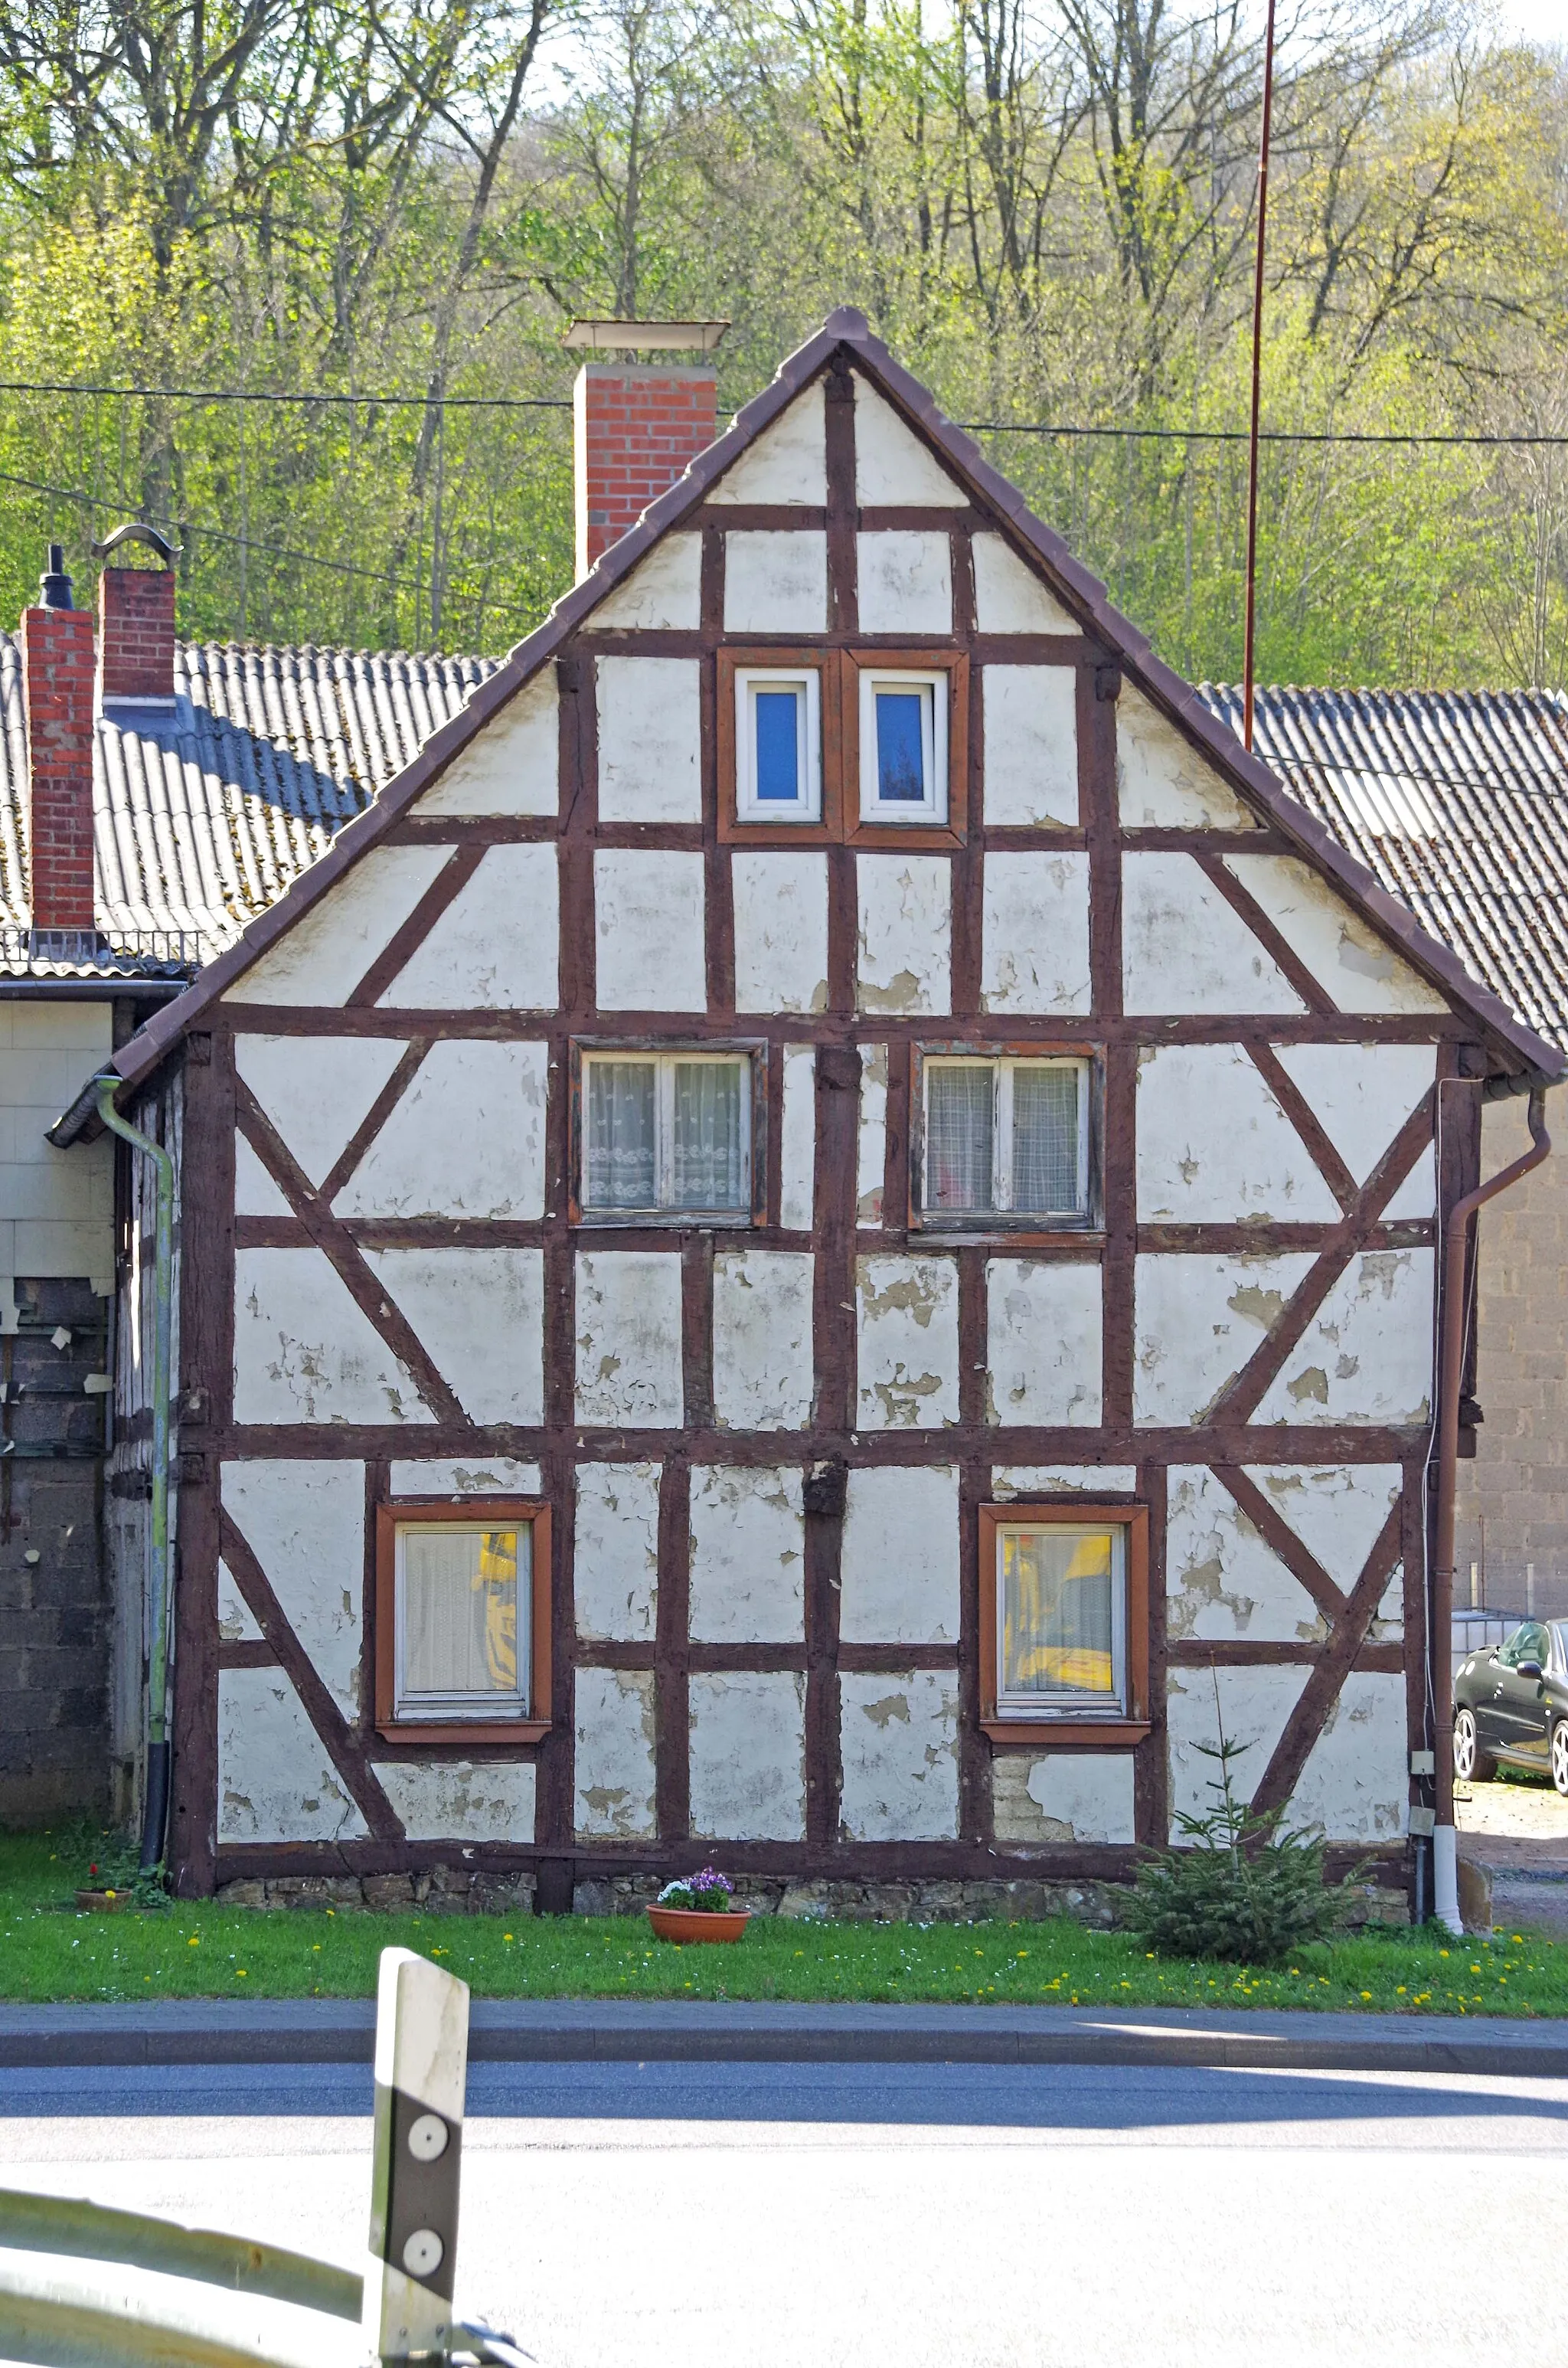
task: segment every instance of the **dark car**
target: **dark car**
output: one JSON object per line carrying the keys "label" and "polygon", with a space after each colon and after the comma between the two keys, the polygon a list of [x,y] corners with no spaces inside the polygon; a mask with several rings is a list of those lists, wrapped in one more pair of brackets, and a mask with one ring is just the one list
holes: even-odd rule
{"label": "dark car", "polygon": [[1453,1756],[1456,1779],[1486,1781],[1494,1774],[1498,1762],[1551,1775],[1557,1793],[1568,1799],[1568,1622],[1541,1622],[1527,1620],[1500,1646],[1477,1648],[1455,1673]]}

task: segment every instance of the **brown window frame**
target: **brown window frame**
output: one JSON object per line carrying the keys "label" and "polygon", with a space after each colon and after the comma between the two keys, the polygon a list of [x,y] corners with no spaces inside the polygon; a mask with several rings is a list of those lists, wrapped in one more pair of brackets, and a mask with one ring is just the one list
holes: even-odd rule
{"label": "brown window frame", "polygon": [[[534,1746],[550,1734],[551,1723],[551,1516],[550,1505],[540,1497],[399,1498],[376,1507],[374,1616],[375,1725],[378,1736],[402,1743],[463,1745],[507,1743]],[[506,1712],[487,1717],[409,1720],[396,1717],[396,1543],[399,1527],[472,1527],[481,1524],[498,1529],[531,1528],[530,1588],[531,1691],[528,1714]]]}
{"label": "brown window frame", "polygon": [[[968,843],[969,775],[969,655],[948,648],[763,644],[726,644],[717,651],[715,735],[718,784],[718,836],[722,843],[778,848],[848,845],[869,849],[951,849]],[[895,823],[861,819],[859,768],[859,676],[864,671],[946,674],[949,683],[947,753],[948,816],[945,823]],[[742,818],[738,810],[735,696],[737,673],[754,668],[817,672],[820,677],[822,817],[818,822]]]}
{"label": "brown window frame", "polygon": [[[768,1171],[767,1115],[768,1042],[760,1038],[671,1038],[585,1036],[570,1040],[568,1050],[568,1223],[588,1233],[642,1231],[748,1232],[767,1224]],[[733,1211],[675,1208],[649,1211],[585,1211],[583,1203],[584,1139],[583,1055],[677,1058],[687,1054],[745,1058],[750,1070],[750,1207]]]}
{"label": "brown window frame", "polygon": [[[1054,1498],[981,1505],[977,1573],[981,1729],[994,1745],[1082,1748],[1132,1748],[1152,1732],[1149,1673],[1149,1520],[1147,1505]],[[1112,1717],[1068,1714],[1051,1710],[1030,1718],[998,1712],[997,1535],[1001,1530],[1023,1524],[1080,1528],[1119,1527],[1126,1531],[1128,1714]]]}
{"label": "brown window frame", "polygon": [[[911,1047],[907,1167],[905,1179],[907,1228],[926,1238],[964,1243],[995,1241],[1016,1250],[1029,1247],[1080,1247],[1104,1239],[1105,1046],[1056,1041],[988,1042],[924,1040]],[[924,1206],[926,1093],[926,1063],[932,1059],[978,1062],[1072,1060],[1088,1066],[1086,1211],[1082,1220],[1042,1224],[1037,1212],[1004,1211],[929,1211]]]}

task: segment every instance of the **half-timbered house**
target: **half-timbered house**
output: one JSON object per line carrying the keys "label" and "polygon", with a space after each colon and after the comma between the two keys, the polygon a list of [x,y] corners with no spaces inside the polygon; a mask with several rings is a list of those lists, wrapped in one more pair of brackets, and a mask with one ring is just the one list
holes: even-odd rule
{"label": "half-timbered house", "polygon": [[[1231,736],[850,312],[840,312],[712,443],[683,374],[590,368],[581,386],[580,581],[316,862],[112,1060],[118,1107],[178,1161],[173,1864],[184,1890],[312,1876],[392,1890],[416,1876],[530,1890],[545,1907],[629,1897],[710,1856],[773,1899],[933,1909],[1114,1883],[1203,1795],[1217,1729],[1249,1747],[1247,1783],[1406,1891],[1413,1830],[1430,1829],[1426,1491],[1436,1406],[1436,1255],[1443,1213],[1476,1179],[1480,1099],[1560,1075],[1562,1057],[1471,980]],[[152,1295],[136,1222],[120,1338],[142,1372]],[[673,477],[646,513],[612,465],[618,438]],[[55,1139],[91,1133],[99,1100],[86,1090]]]}

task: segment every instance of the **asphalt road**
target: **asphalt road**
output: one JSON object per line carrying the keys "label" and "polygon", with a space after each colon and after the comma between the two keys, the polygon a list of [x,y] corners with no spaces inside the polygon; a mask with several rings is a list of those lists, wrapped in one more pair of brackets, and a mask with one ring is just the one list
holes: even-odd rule
{"label": "asphalt road", "polygon": [[[1568,2081],[1072,2066],[479,2065],[471,2074],[459,2301],[512,2329],[545,2368],[1255,2368],[1258,2362],[1423,2368],[1512,2351],[1535,2357],[1555,2308],[1552,2265],[1568,2256]],[[0,2073],[0,2179],[248,2231],[355,2264],[365,2219],[369,2078],[355,2067]]]}

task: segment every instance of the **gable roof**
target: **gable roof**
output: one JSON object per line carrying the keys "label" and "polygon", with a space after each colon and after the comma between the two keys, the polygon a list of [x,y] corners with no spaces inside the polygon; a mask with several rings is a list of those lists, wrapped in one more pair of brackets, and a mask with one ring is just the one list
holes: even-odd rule
{"label": "gable roof", "polygon": [[[546,619],[435,733],[374,803],[348,823],[318,860],[176,999],[144,1023],[109,1064],[129,1087],[149,1074],[191,1025],[371,847],[516,692],[539,671],[667,531],[676,527],[798,394],[841,354],[887,398],[1028,557],[1043,566],[1058,597],[1231,784],[1420,972],[1474,1016],[1513,1072],[1556,1076],[1565,1070],[1562,1057],[1471,977],[1456,956],[1426,934],[1412,917],[1209,710],[1199,692],[1154,655],[1149,641],[1107,598],[1105,586],[1029,509],[1021,494],[987,461],[970,438],[945,418],[926,390],[896,362],[858,311],[841,307],[780,367],[773,381],[738,413],[730,427],[560,600]],[[91,1095],[85,1092],[51,1133],[65,1144],[96,1120]]]}

